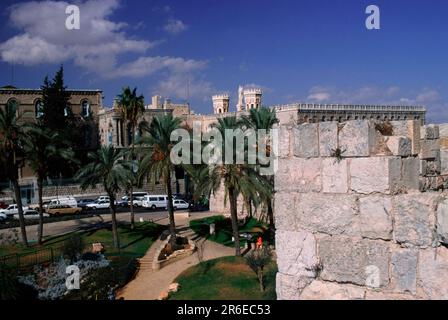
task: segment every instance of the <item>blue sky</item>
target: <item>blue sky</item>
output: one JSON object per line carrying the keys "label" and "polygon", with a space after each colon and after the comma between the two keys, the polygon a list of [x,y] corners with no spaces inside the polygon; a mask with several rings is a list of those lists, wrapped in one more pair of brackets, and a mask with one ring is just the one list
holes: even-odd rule
{"label": "blue sky", "polygon": [[[60,63],[64,64],[66,81],[71,88],[103,89],[104,93],[104,104],[110,106],[114,97],[124,85],[137,86],[149,104],[151,94],[161,94],[181,103],[187,99],[186,88],[189,82],[189,100],[196,113],[209,113],[211,109],[211,94],[227,91],[231,96],[231,106],[235,106],[237,85],[260,86],[264,91],[264,104],[268,105],[294,102],[423,105],[428,108],[428,119],[432,122],[448,122],[448,79],[446,75],[448,44],[448,2],[441,0],[397,0],[379,1],[331,0],[290,1],[256,0],[200,1],[94,0],[69,2],[80,6],[81,30],[67,31],[65,25],[67,2],[55,1],[34,2],[2,0],[1,18],[3,22],[0,28],[0,84],[12,83],[19,87],[39,87],[46,73],[52,76]],[[381,30],[367,30],[365,26],[365,9],[370,3],[380,7]],[[11,75],[13,61],[15,66],[14,82]]]}

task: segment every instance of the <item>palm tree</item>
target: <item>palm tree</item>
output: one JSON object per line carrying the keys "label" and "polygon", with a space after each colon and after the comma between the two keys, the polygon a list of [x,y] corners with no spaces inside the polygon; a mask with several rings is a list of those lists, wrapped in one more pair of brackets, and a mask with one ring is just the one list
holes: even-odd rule
{"label": "palm tree", "polygon": [[[241,164],[236,164],[235,158],[233,163],[218,163],[207,165],[200,165],[186,166],[186,169],[195,182],[197,195],[215,193],[219,190],[223,183],[225,194],[225,202],[228,196],[230,204],[230,210],[232,225],[232,230],[235,243],[235,255],[240,257],[241,253],[239,238],[238,218],[237,207],[237,199],[240,194],[246,198],[257,199],[262,195],[270,192],[269,186],[257,170],[256,166],[245,163]],[[213,125],[214,128],[218,129],[221,134],[222,140],[222,150],[231,146],[233,147],[233,156],[236,156],[234,141],[227,141],[225,131],[238,129],[242,126],[242,122],[235,117],[218,118],[218,123]]]}
{"label": "palm tree", "polygon": [[38,244],[41,244],[43,235],[43,182],[50,174],[51,164],[57,161],[74,159],[74,152],[68,148],[62,147],[59,135],[43,125],[43,123],[39,122],[35,124],[31,124],[26,127],[26,139],[24,139],[23,147],[27,162],[30,167],[34,172],[37,178],[38,193],[39,211]]}
{"label": "palm tree", "polygon": [[171,241],[175,241],[176,236],[173,206],[173,201],[171,180],[176,166],[171,162],[170,155],[173,144],[170,139],[171,133],[175,130],[179,129],[181,121],[179,118],[175,118],[170,114],[162,116],[155,117],[149,125],[145,121],[141,127],[143,134],[141,140],[142,145],[149,148],[143,151],[143,156],[140,163],[139,174],[140,179],[143,177],[148,177],[154,182],[162,180],[165,186],[168,198],[167,203],[169,218],[169,224]]}
{"label": "palm tree", "polygon": [[[133,162],[134,160],[135,138],[135,133],[139,118],[142,114],[144,110],[144,99],[143,95],[137,96],[137,88],[135,88],[131,91],[132,90],[128,86],[122,89],[122,93],[117,96],[118,100],[118,109],[124,121],[129,124],[131,132],[132,137],[130,142],[131,146],[130,161]],[[133,195],[133,183],[132,180],[129,186],[130,198],[131,224],[131,229],[135,228],[134,227],[134,220]]]}
{"label": "palm tree", "polygon": [[[252,128],[258,133],[258,130],[266,130],[267,134],[273,127],[273,126],[279,122],[278,118],[276,116],[275,110],[267,108],[263,108],[259,109],[251,109],[250,114],[242,117],[242,120],[247,127]],[[267,208],[267,213],[269,220],[270,227],[274,229],[274,217],[272,205],[272,192],[268,192],[270,193],[266,193],[262,200],[265,204]],[[273,180],[271,175],[269,178],[266,178],[273,188]],[[265,144],[269,149],[270,147],[269,141],[265,141]]]}
{"label": "palm tree", "polygon": [[20,158],[22,151],[22,146],[24,138],[22,127],[19,123],[19,121],[22,115],[17,115],[17,103],[13,102],[8,102],[4,109],[0,107],[0,155],[5,166],[8,177],[12,184],[18,209],[18,213],[22,239],[23,243],[28,247],[28,243],[22,204],[21,192],[19,182],[19,170],[23,164]]}
{"label": "palm tree", "polygon": [[112,224],[113,240],[115,248],[120,248],[117,227],[115,201],[116,195],[121,189],[122,187],[127,185],[132,178],[132,171],[131,166],[128,162],[124,160],[124,152],[111,146],[103,146],[96,152],[91,152],[87,155],[91,161],[88,165],[80,169],[76,176],[76,179],[81,181],[81,188],[84,189],[91,187],[95,188],[97,184],[101,183],[108,195],[110,200],[110,211],[112,219]]}

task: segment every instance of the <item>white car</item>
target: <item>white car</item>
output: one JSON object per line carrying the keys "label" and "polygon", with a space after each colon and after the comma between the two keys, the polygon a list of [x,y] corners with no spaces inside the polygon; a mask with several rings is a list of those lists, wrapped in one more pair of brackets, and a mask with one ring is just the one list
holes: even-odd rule
{"label": "white car", "polygon": [[[29,209],[25,210],[24,211],[24,218],[27,219],[31,219],[29,220],[35,219],[39,219],[39,212],[35,210]],[[13,218],[18,220],[19,218],[18,214],[15,214]],[[45,213],[44,212],[43,217],[49,217],[49,215]]]}
{"label": "white car", "polygon": [[[133,206],[136,207],[142,207],[143,205],[144,196],[139,196],[141,197],[137,197],[133,198]],[[131,202],[129,201],[128,201],[129,203]]]}
{"label": "white car", "polygon": [[[15,216],[13,215],[18,214],[18,208],[17,204],[11,204],[5,209],[1,209],[0,212],[1,213],[5,214],[7,216]],[[28,207],[22,207],[24,211],[28,209]]]}
{"label": "white car", "polygon": [[142,206],[145,208],[149,208],[154,210],[158,208],[166,208],[167,204],[167,196],[165,195],[146,195],[145,197],[144,195],[142,202]]}
{"label": "white car", "polygon": [[88,209],[94,209],[92,210],[101,209],[106,209],[110,208],[110,201],[108,200],[98,200],[92,203],[87,204],[85,208]]}
{"label": "white car", "polygon": [[191,206],[185,201],[180,199],[173,199],[173,208],[174,210],[181,209],[187,209]]}
{"label": "white car", "polygon": [[108,201],[110,200],[109,196],[100,196],[95,200],[98,201]]}

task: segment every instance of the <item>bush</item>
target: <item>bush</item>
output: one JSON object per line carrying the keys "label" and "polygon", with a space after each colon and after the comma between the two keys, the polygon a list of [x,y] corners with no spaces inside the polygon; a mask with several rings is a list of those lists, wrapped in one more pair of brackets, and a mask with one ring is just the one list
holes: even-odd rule
{"label": "bush", "polygon": [[88,261],[98,261],[101,257],[100,255],[95,253],[90,252],[86,252],[82,254],[81,259],[81,260]]}
{"label": "bush", "polygon": [[263,273],[264,267],[270,263],[272,255],[271,250],[267,247],[263,247],[252,251],[246,256],[246,262],[249,266],[257,275],[259,282],[261,291],[264,291],[264,284]]}
{"label": "bush", "polygon": [[85,247],[85,245],[83,239],[79,234],[75,234],[65,241],[63,245],[62,252],[64,256],[68,258],[72,262],[77,261],[78,259],[81,255]]}

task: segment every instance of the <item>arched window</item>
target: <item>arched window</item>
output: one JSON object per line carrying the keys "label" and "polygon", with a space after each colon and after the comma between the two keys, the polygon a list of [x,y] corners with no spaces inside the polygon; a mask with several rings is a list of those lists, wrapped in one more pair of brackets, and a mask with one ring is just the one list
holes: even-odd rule
{"label": "arched window", "polygon": [[39,100],[36,100],[34,105],[35,111],[35,116],[37,120],[43,116],[43,104],[42,100],[38,99]]}
{"label": "arched window", "polygon": [[15,105],[17,109],[19,105],[19,104],[18,100],[15,98],[10,98],[7,102],[8,107],[10,105]]}
{"label": "arched window", "polygon": [[88,101],[87,100],[83,100],[81,104],[81,116],[85,118],[90,116],[90,105]]}

